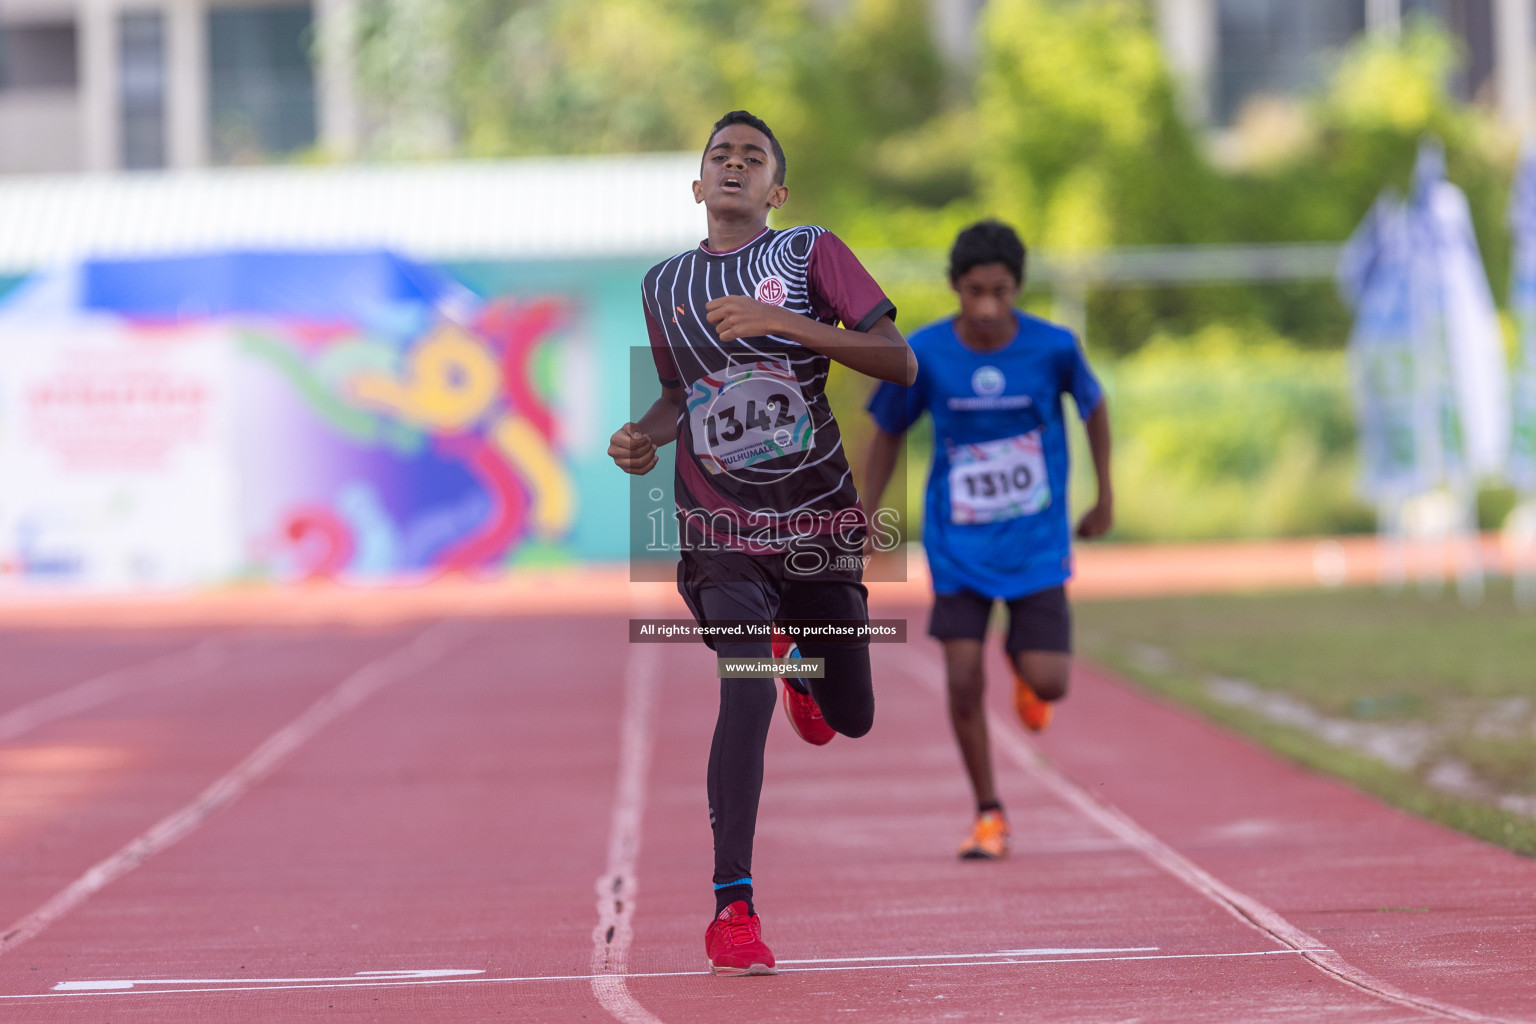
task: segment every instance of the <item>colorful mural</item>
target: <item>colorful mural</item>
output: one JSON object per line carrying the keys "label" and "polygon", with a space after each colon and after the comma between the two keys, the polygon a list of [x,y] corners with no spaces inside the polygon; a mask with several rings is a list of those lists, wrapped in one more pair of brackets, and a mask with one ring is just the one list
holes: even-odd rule
{"label": "colorful mural", "polygon": [[[362,580],[497,568],[508,564],[527,546],[558,550],[573,526],[577,499],[562,451],[551,379],[539,369],[572,320],[571,304],[560,298],[489,302],[465,323],[436,317],[416,335],[306,330],[286,324],[241,330],[240,352],[268,373],[243,376],[239,427],[246,464],[262,467],[247,482],[257,503],[247,523],[253,573],[284,579],[326,577]],[[273,462],[260,456],[276,428],[289,434],[282,447],[304,457]]]}
{"label": "colorful mural", "polygon": [[[94,457],[40,445],[37,422],[0,423],[0,463],[21,466],[0,509],[0,578],[30,575],[27,565],[50,565],[51,581],[123,585],[253,579],[287,582],[321,578],[357,583],[418,580],[446,573],[488,574],[528,562],[570,561],[582,556],[573,539],[579,509],[564,388],[593,383],[569,380],[561,368],[586,331],[579,295],[552,290],[482,301],[441,272],[386,254],[268,253],[87,265],[77,307],[38,316],[43,288],[0,311],[0,397],[1,412],[44,408],[23,399],[67,368],[112,366],[111,381],[131,380],[162,363],[197,394],[207,427],[166,439],[164,458],[128,462],[113,453],[125,450],[100,423],[63,423],[80,403],[47,404],[53,434],[81,438]],[[190,529],[217,526],[194,567],[176,556]],[[53,531],[39,543],[36,523],[90,522],[90,529]],[[111,528],[113,509],[139,509],[131,527]]]}

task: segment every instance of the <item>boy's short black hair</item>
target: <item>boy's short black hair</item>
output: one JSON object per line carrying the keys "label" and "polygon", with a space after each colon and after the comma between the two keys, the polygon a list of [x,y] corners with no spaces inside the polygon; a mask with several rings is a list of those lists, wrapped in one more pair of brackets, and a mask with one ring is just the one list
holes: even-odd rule
{"label": "boy's short black hair", "polygon": [[745,124],[763,133],[769,141],[775,161],[774,179],[777,184],[784,185],[786,175],[786,164],[784,152],[773,132],[763,120],[745,110],[735,110],[726,114],[715,123],[706,142],[705,154],[706,158],[715,136],[726,127],[736,124]]}
{"label": "boy's short black hair", "polygon": [[949,275],[952,284],[974,267],[992,263],[1002,263],[1007,267],[1019,285],[1023,286],[1026,257],[1026,247],[1012,227],[994,219],[987,219],[961,230],[954,243],[950,254]]}

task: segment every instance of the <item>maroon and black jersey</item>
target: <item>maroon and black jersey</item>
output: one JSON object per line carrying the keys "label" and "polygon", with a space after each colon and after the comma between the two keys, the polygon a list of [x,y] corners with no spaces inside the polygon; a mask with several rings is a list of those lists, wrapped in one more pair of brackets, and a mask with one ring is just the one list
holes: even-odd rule
{"label": "maroon and black jersey", "polygon": [[848,527],[848,509],[861,525],[862,513],[838,429],[824,392],[831,359],[788,339],[770,335],[723,343],[707,317],[706,303],[723,296],[744,295],[831,324],[867,332],[882,316],[895,316],[895,307],[843,242],[822,227],[804,226],[781,231],[768,229],[741,248],[718,254],[701,245],[653,267],[644,278],[643,301],[654,359],[663,386],[684,388],[687,396],[678,427],[676,498],[685,546],[706,549],[719,546],[759,555],[786,550],[786,538],[830,534]]}

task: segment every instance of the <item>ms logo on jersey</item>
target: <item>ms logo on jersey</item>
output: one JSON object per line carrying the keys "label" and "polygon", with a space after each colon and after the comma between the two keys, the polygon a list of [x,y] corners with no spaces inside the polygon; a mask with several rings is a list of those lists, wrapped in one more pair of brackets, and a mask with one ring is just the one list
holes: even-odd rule
{"label": "ms logo on jersey", "polygon": [[758,283],[755,294],[756,301],[769,305],[782,306],[788,296],[787,287],[784,281],[776,275],[771,275],[764,278]]}
{"label": "ms logo on jersey", "polygon": [[987,365],[979,368],[972,374],[971,385],[975,394],[979,396],[988,397],[1000,395],[1006,386],[1006,381],[1002,372],[994,366]]}

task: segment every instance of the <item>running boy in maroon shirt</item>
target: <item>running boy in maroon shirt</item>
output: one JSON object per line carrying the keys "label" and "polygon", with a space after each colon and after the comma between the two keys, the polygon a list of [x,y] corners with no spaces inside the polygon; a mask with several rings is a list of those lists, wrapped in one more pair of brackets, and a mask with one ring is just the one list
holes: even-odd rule
{"label": "running boy in maroon shirt", "polygon": [[[821,227],[770,230],[766,217],[787,200],[784,153],[765,122],[744,111],[733,111],[717,122],[707,143],[693,197],[706,206],[709,235],[699,246],[651,268],[643,281],[643,308],[663,394],[637,422],[624,424],[610,439],[609,454],[627,473],[644,474],[656,466],[658,446],[678,441],[675,487],[682,551],[678,588],[700,625],[795,620],[868,621],[861,555],[866,525],[837,426],[824,392],[831,359],[881,380],[907,385],[916,378],[916,360],[894,323],[895,308],[843,242]],[[708,766],[708,798],[714,835],[716,916],[706,933],[706,953],[716,974],[772,974],[775,966],[753,906],[751,860],[767,731],[777,699],[772,677],[720,679],[720,706]],[[837,732],[862,737],[873,724],[873,700],[867,639],[860,641],[802,641],[798,656],[823,661],[823,678],[785,679],[784,706],[796,733],[811,743],[826,743]],[[765,658],[787,652],[763,636],[706,640],[721,658]]]}

